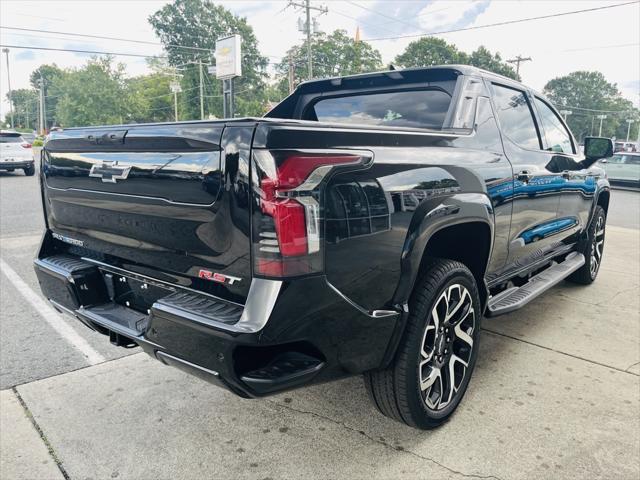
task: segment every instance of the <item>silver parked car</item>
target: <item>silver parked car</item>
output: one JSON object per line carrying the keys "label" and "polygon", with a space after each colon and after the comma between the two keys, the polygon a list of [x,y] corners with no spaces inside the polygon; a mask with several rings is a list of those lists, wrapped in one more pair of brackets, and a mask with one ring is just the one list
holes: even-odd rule
{"label": "silver parked car", "polygon": [[23,138],[19,132],[7,130],[0,130],[0,169],[11,172],[17,169],[22,169],[27,176],[31,176],[35,174],[34,157],[33,159],[32,145]]}
{"label": "silver parked car", "polygon": [[634,152],[618,152],[610,158],[601,161],[601,167],[605,169],[610,182],[613,185],[629,186],[633,187],[640,188],[640,153]]}

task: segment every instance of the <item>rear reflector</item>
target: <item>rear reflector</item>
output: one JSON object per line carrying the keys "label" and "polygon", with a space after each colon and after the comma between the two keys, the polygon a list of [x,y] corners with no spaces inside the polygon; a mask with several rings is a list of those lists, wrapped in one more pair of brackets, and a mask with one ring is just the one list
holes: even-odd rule
{"label": "rear reflector", "polygon": [[322,231],[321,196],[323,179],[335,168],[363,165],[370,159],[370,155],[358,152],[320,153],[254,150],[252,177],[255,201],[253,207],[253,251],[254,273],[265,276],[276,277],[298,276],[322,271],[321,239]]}

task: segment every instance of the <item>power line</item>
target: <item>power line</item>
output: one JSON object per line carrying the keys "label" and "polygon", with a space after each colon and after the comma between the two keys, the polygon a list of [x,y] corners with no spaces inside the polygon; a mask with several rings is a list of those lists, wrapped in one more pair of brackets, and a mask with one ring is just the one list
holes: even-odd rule
{"label": "power line", "polygon": [[211,53],[213,50],[206,48],[196,47],[174,44],[169,44],[165,45],[160,42],[156,42],[132,39],[121,38],[101,35],[82,34],[76,33],[57,31],[16,27],[0,26],[0,29],[4,29],[29,32],[44,33],[69,36],[89,38],[109,40],[141,44],[160,46],[167,48],[177,48],[201,51]]}
{"label": "power line", "polygon": [[165,56],[151,55],[146,55],[130,53],[99,51],[76,49],[32,46],[2,44],[1,44],[0,43],[0,47],[5,47],[21,49],[41,50],[48,51],[59,51],[77,53],[82,53],[102,55],[127,56],[131,57],[150,58],[165,59],[169,57]]}
{"label": "power line", "polygon": [[414,38],[432,35],[439,35],[451,33],[481,29],[512,24],[520,23],[537,20],[559,17],[581,13],[597,11],[619,7],[627,5],[640,3],[638,0],[622,3],[572,11],[533,17],[511,20],[489,24],[439,31],[426,32],[415,34],[397,36],[389,37],[371,38],[364,40],[369,42],[374,41],[393,40],[407,38]]}

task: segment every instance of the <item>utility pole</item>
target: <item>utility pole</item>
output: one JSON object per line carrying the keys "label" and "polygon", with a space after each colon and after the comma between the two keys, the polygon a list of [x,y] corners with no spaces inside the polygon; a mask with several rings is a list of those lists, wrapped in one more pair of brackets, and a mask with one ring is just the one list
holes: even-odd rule
{"label": "utility pole", "polygon": [[289,94],[291,94],[294,90],[294,68],[293,59],[291,54],[289,54],[288,59],[288,78]]}
{"label": "utility pole", "polygon": [[9,56],[9,49],[5,47],[2,51],[6,56],[7,73],[8,85],[8,89],[10,109],[10,114],[11,128],[14,129],[14,111],[13,113],[14,108],[12,96],[11,84],[10,79]]}
{"label": "utility pole", "polygon": [[312,68],[313,70],[312,59],[311,33],[311,21],[310,10],[311,12],[310,5],[310,0],[305,0],[306,18],[306,25],[307,45],[308,67],[308,76],[310,81],[313,77]]}
{"label": "utility pole", "polygon": [[603,114],[599,115],[597,115],[596,118],[600,119],[599,132],[598,137],[602,136],[602,130],[603,120],[607,118],[607,116]]}
{"label": "utility pole", "polygon": [[633,119],[627,119],[628,127],[626,139],[627,143],[629,141],[631,125],[634,121]]}
{"label": "utility pole", "polygon": [[302,30],[306,33],[308,73],[308,78],[310,81],[313,77],[312,46],[311,41],[312,27],[313,29],[311,18],[311,10],[315,10],[320,12],[319,15],[327,13],[329,9],[325,6],[319,7],[312,6],[310,0],[304,0],[304,3],[300,3],[290,0],[288,6],[300,7],[305,9],[306,17],[306,21]]}
{"label": "utility pole", "polygon": [[507,60],[508,63],[511,63],[516,64],[516,72],[518,76],[519,74],[520,63],[528,61],[532,61],[532,57],[522,57],[521,55],[517,55],[514,59]]}
{"label": "utility pole", "polygon": [[198,60],[199,70],[199,88],[200,106],[201,120],[204,120],[204,100],[203,73],[203,67],[202,60],[200,59]]}

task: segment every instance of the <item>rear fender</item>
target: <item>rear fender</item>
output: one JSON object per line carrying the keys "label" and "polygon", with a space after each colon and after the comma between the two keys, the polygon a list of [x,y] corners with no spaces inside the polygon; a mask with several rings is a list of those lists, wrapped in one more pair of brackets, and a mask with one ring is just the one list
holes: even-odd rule
{"label": "rear fender", "polygon": [[[394,303],[401,305],[407,303],[416,282],[423,256],[428,253],[426,249],[429,241],[437,232],[450,226],[473,222],[480,222],[487,225],[492,239],[494,234],[494,221],[492,205],[487,195],[482,193],[461,193],[425,201],[416,209],[403,247],[401,265],[401,277],[394,296]],[[487,260],[492,256],[490,251]],[[480,284],[478,288],[484,288]]]}

